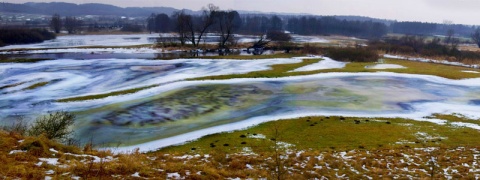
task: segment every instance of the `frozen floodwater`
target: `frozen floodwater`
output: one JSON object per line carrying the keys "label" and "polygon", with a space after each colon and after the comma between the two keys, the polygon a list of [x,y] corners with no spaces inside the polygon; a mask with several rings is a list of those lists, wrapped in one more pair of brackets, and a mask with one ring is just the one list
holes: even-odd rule
{"label": "frozen floodwater", "polygon": [[0,50],[15,49],[41,48],[63,48],[74,47],[97,46],[128,46],[148,44],[153,44],[159,36],[159,34],[135,34],[131,35],[77,35],[59,36],[55,39],[46,41],[42,43],[31,44],[21,45],[13,45],[2,47],[0,47]]}
{"label": "frozen floodwater", "polygon": [[[20,45],[13,45],[2,47],[0,47],[0,50],[23,49],[34,49],[57,48],[85,47],[92,46],[109,47],[130,46],[150,44],[154,44],[159,37],[173,37],[173,34],[161,34],[156,33],[152,34],[140,34],[118,35],[76,35],[58,36],[55,40],[50,40],[40,43]],[[299,43],[328,43],[329,41],[320,37],[308,36],[292,35],[292,41]],[[241,43],[248,43],[258,41],[258,36],[244,35],[234,35],[236,40]],[[213,44],[217,43],[220,36],[213,34],[207,34],[204,38],[204,42],[208,44]],[[31,52],[21,51],[12,53],[46,53],[43,51],[35,51]],[[49,50],[52,51],[67,51],[65,50]],[[0,52],[0,54],[10,53],[8,52]],[[84,51],[82,50],[72,50],[75,51]],[[119,50],[122,51],[130,51],[128,50]]]}
{"label": "frozen floodwater", "polygon": [[[187,79],[206,76],[249,72],[269,69],[271,65],[301,62],[301,58],[250,60],[214,60],[194,59],[162,60],[154,61],[135,59],[58,60],[33,63],[0,63],[0,118],[3,124],[9,124],[19,115],[34,117],[49,111],[62,110],[72,111],[79,116],[75,125],[76,135],[84,141],[89,141],[93,139],[94,143],[108,146],[125,145],[124,150],[140,147],[144,151],[192,140],[204,135],[243,128],[263,122],[278,119],[317,115],[336,115],[366,117],[400,117],[428,121],[441,124],[446,122],[439,120],[422,118],[435,113],[457,113],[474,118],[480,118],[480,79],[451,80],[434,76],[387,73],[330,73],[280,78],[262,78],[196,81]],[[61,103],[56,100],[67,98],[102,94],[142,87],[153,86],[134,93],[98,99]],[[471,124],[457,124],[474,128],[479,127]]]}

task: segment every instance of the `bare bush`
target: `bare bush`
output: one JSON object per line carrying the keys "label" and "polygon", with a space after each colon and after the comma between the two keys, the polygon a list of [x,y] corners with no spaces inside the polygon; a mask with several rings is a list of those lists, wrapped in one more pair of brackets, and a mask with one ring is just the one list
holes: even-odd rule
{"label": "bare bush", "polygon": [[38,136],[43,134],[49,139],[63,140],[67,139],[72,132],[69,128],[73,124],[75,119],[75,115],[71,113],[64,111],[60,111],[56,112],[52,112],[47,115],[37,118],[36,120],[28,130],[28,134],[31,136]]}

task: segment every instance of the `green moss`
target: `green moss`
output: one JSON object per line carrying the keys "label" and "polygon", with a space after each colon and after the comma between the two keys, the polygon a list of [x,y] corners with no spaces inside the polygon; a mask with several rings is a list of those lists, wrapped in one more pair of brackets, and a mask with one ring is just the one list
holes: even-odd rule
{"label": "green moss", "polygon": [[27,87],[24,89],[22,90],[32,90],[37,88],[42,87],[50,83],[48,82],[41,82],[34,84],[28,87]]}
{"label": "green moss", "polygon": [[26,83],[27,82],[23,82],[19,83],[13,84],[2,86],[1,85],[0,90],[6,89],[9,88],[18,86]]}

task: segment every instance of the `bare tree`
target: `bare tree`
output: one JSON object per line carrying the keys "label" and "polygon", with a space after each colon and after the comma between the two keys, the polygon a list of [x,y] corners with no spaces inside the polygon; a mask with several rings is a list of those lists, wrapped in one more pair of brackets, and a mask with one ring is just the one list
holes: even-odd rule
{"label": "bare tree", "polygon": [[177,26],[177,33],[179,34],[181,42],[185,40],[191,42],[194,47],[198,47],[200,43],[203,36],[206,32],[214,23],[214,16],[215,12],[217,12],[219,8],[213,4],[209,4],[207,8],[203,8],[203,12],[201,16],[195,18],[191,15],[187,15],[184,11],[179,11],[174,14],[174,18],[176,18]]}
{"label": "bare tree", "polygon": [[[198,38],[195,37],[195,32],[193,32],[191,34],[191,41],[194,46],[194,47],[198,47],[202,37],[208,29],[208,28],[214,24],[214,15],[219,9],[219,7],[212,4],[208,4],[207,8],[203,8],[203,12],[201,18],[200,16],[200,21],[196,28],[194,28],[194,31],[198,34]],[[196,43],[195,41],[196,38]]]}
{"label": "bare tree", "polygon": [[191,15],[187,15],[182,9],[182,11],[178,11],[174,13],[173,18],[175,19],[176,23],[176,31],[179,37],[179,41],[180,41],[182,46],[185,45],[186,42],[189,36],[188,37],[188,33],[193,32],[193,24],[192,17]]}
{"label": "bare tree", "polygon": [[231,41],[233,41],[233,31],[240,27],[241,21],[238,12],[229,10],[231,11],[220,11],[215,14],[216,17],[215,17],[218,30],[220,34],[219,44],[219,48],[227,48],[227,43]]}
{"label": "bare tree", "polygon": [[66,16],[64,24],[65,28],[68,32],[70,34],[76,33],[80,30],[82,23],[82,21],[77,19],[76,17],[69,17],[71,16],[67,17]]}
{"label": "bare tree", "polygon": [[452,43],[454,37],[453,37],[455,32],[454,31],[453,29],[449,29],[447,32],[446,36],[447,36],[445,40],[445,43],[448,44]]}
{"label": "bare tree", "polygon": [[59,34],[62,26],[62,23],[61,18],[59,14],[54,14],[51,19],[50,23],[50,27],[54,30],[54,32],[58,34],[58,32]]}
{"label": "bare tree", "polygon": [[477,28],[473,34],[471,36],[472,40],[476,43],[479,48],[480,46],[480,28]]}
{"label": "bare tree", "polygon": [[156,24],[155,19],[157,15],[153,13],[147,18],[147,29],[151,35],[152,32],[155,32],[156,28]]}

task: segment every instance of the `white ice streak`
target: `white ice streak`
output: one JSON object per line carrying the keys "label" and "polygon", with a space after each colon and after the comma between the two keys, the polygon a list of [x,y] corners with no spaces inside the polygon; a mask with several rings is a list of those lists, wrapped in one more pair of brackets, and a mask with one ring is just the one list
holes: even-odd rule
{"label": "white ice streak", "polygon": [[475,71],[464,70],[460,72],[471,73],[477,74],[480,73],[480,72],[476,71]]}
{"label": "white ice streak", "polygon": [[394,64],[375,64],[377,65],[367,66],[364,68],[369,69],[402,69],[407,67],[405,67],[400,65]]}
{"label": "white ice streak", "polygon": [[345,62],[340,62],[332,59],[328,57],[315,57],[317,58],[321,58],[324,60],[322,60],[317,63],[316,63],[301,67],[291,71],[292,72],[313,71],[318,70],[331,69],[335,69],[344,68],[347,63]]}

